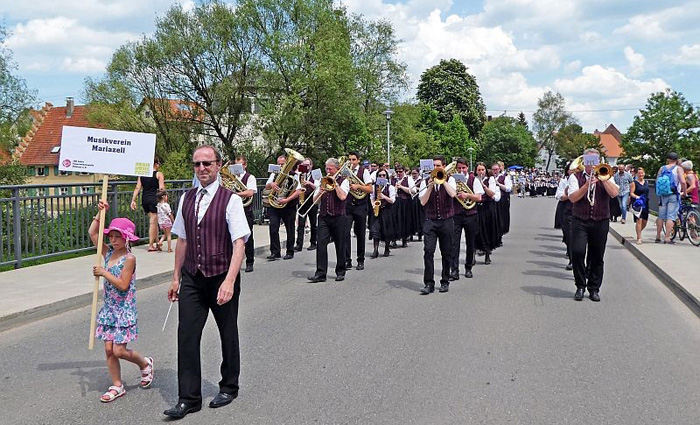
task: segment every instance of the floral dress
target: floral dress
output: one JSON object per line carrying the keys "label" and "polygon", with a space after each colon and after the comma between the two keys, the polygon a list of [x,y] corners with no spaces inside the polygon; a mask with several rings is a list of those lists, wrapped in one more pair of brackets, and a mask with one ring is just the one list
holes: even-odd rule
{"label": "floral dress", "polygon": [[[97,316],[97,322],[96,337],[101,340],[110,341],[119,344],[124,344],[137,339],[138,335],[136,297],[135,272],[126,291],[121,291],[104,278],[104,300],[103,305]],[[116,264],[109,268],[108,263],[114,252],[111,248],[105,256],[105,269],[116,277],[120,277],[128,254],[121,257]]]}

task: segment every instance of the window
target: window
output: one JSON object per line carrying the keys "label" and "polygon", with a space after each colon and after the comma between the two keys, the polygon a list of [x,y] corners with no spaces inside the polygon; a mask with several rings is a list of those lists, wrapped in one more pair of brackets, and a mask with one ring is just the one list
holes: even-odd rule
{"label": "window", "polygon": [[59,175],[64,176],[69,175],[69,171],[59,170]]}
{"label": "window", "polygon": [[60,195],[68,195],[69,193],[69,187],[60,187],[59,190]]}
{"label": "window", "polygon": [[82,186],[80,189],[80,193],[83,194],[89,194],[91,188],[88,186]]}
{"label": "window", "polygon": [[36,167],[36,176],[45,176],[47,175],[45,167]]}
{"label": "window", "polygon": [[54,146],[51,151],[51,153],[59,153],[60,151],[60,146]]}

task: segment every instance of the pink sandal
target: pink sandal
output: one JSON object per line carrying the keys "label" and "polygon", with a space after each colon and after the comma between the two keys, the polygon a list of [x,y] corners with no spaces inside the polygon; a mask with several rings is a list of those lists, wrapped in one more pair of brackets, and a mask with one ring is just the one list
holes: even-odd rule
{"label": "pink sandal", "polygon": [[101,396],[100,401],[104,403],[109,403],[122,396],[125,395],[126,392],[123,385],[119,387],[115,386],[110,386],[107,391]]}
{"label": "pink sandal", "polygon": [[151,384],[153,380],[153,370],[154,372],[153,363],[153,357],[145,357],[148,364],[146,368],[141,371],[141,381],[140,386],[143,388],[148,388]]}

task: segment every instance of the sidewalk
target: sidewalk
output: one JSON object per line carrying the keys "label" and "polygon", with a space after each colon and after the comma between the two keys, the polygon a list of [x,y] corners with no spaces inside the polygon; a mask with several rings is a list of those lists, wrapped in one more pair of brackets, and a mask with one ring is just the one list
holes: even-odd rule
{"label": "sidewalk", "polygon": [[656,235],[656,216],[651,216],[646,228],[642,233],[642,244],[637,246],[636,241],[635,225],[632,219],[632,214],[628,214],[629,221],[624,225],[619,222],[610,222],[610,233],[637,258],[700,318],[700,269],[700,247],[693,246],[687,239],[681,241],[676,238],[675,244],[669,245],[654,242]]}
{"label": "sidewalk", "polygon": [[[73,309],[91,304],[94,279],[92,272],[96,255],[92,255],[8,271],[0,273],[0,332],[17,326],[48,317]],[[133,252],[137,258],[137,288],[142,289],[171,280],[175,254],[164,252],[147,252],[147,244],[133,248]],[[256,262],[269,254],[269,225],[254,225],[254,230]],[[286,235],[283,225],[280,230],[280,240],[284,243]]]}

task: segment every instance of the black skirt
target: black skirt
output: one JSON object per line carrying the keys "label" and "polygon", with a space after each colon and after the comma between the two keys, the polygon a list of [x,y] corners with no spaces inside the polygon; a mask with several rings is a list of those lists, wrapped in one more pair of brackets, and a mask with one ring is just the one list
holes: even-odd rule
{"label": "black skirt", "polygon": [[[378,240],[386,242],[396,239],[394,211],[395,209],[393,205],[389,204],[380,209],[378,217],[373,217],[370,229],[370,236],[372,240]],[[373,212],[369,214],[373,214]]]}
{"label": "black skirt", "polygon": [[425,213],[424,206],[421,204],[418,196],[415,196],[411,202],[413,213],[413,223],[414,229],[414,234],[421,236],[422,234],[423,223],[425,222]]}
{"label": "black skirt", "polygon": [[615,198],[610,198],[610,214],[611,218],[614,217],[618,217],[622,215],[622,214],[618,199],[617,197],[613,197]]}
{"label": "black skirt", "polygon": [[476,249],[489,252],[494,250],[498,245],[500,235],[496,212],[497,207],[495,202],[487,202],[477,204],[479,232],[476,238],[475,243]]}

